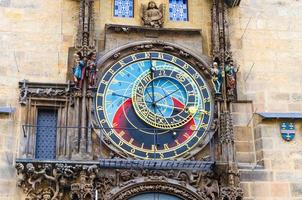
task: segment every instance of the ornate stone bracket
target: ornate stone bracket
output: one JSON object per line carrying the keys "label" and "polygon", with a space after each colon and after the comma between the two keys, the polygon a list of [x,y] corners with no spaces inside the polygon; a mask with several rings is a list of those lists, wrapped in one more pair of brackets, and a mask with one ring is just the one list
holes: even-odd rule
{"label": "ornate stone bracket", "polygon": [[24,81],[19,82],[20,94],[19,98],[19,102],[22,104],[26,104],[28,99],[28,97],[39,97],[56,98],[65,97],[70,95],[70,83],[66,84],[62,84],[42,83],[29,82],[26,80],[22,80]]}

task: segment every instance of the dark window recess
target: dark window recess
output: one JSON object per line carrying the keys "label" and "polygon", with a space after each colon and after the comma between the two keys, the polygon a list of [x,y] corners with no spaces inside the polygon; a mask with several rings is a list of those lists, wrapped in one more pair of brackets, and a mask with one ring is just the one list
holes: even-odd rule
{"label": "dark window recess", "polygon": [[56,137],[57,127],[56,129],[57,123],[57,112],[54,110],[49,110],[40,109],[38,112],[37,126],[36,143],[35,158],[38,159],[55,159],[56,157]]}

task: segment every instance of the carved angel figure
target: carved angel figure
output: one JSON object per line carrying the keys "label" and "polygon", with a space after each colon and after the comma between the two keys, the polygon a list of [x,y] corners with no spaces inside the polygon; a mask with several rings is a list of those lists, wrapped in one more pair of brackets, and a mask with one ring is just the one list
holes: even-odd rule
{"label": "carved angel figure", "polygon": [[150,1],[148,4],[148,6],[142,4],[142,19],[145,26],[154,27],[154,28],[158,28],[162,27],[163,23],[163,4],[160,4],[159,8],[154,1]]}

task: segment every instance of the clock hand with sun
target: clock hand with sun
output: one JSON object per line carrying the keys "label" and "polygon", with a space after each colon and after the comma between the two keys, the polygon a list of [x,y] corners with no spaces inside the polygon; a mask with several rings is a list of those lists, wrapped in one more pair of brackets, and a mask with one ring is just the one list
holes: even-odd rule
{"label": "clock hand with sun", "polygon": [[[152,101],[154,104],[155,100],[155,96],[154,87],[154,83],[153,78],[154,80],[154,74],[155,70],[156,70],[154,66],[153,67],[151,52],[150,54],[150,70],[151,78],[152,92]],[[155,103],[153,106],[155,107]]]}

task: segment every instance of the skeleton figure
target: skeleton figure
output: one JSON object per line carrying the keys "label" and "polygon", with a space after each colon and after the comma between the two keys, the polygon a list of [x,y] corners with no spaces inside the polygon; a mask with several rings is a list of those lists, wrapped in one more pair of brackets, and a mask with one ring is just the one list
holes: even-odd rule
{"label": "skeleton figure", "polygon": [[163,4],[161,4],[158,8],[154,1],[150,1],[148,4],[148,6],[142,5],[142,16],[143,24],[146,26],[157,28],[158,28],[162,27],[163,23]]}

